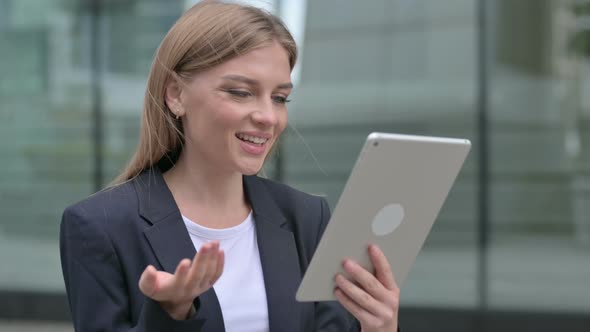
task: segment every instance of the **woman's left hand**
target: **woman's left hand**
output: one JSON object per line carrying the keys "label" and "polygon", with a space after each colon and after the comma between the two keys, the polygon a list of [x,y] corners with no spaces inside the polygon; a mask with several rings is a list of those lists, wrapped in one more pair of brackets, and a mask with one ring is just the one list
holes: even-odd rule
{"label": "woman's left hand", "polygon": [[387,259],[381,250],[375,245],[370,245],[368,249],[371,260],[375,269],[374,275],[353,261],[348,259],[343,262],[344,270],[350,275],[351,281],[339,273],[336,277],[336,286],[334,293],[339,302],[353,315],[359,320],[363,332],[396,332],[398,325],[398,312],[400,291],[396,283]]}

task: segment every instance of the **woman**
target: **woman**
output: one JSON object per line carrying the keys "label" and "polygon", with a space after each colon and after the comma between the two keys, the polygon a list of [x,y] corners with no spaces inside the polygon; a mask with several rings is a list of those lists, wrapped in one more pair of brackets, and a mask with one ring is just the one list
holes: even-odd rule
{"label": "woman", "polygon": [[130,164],[112,187],[66,209],[61,226],[61,250],[62,266],[75,329],[79,331],[354,331],[396,331],[399,292],[386,259],[377,247],[368,248],[376,269],[374,276],[351,260],[342,262],[350,277],[337,276],[335,294],[340,302],[316,303],[295,302],[295,292],[329,218],[329,210],[324,200],[256,176],[269,152],[286,125],[288,97],[292,88],[290,73],[296,61],[296,46],[291,36],[279,19],[256,8],[206,0],[187,11],[170,30],[158,49],[148,80],[139,146]]}

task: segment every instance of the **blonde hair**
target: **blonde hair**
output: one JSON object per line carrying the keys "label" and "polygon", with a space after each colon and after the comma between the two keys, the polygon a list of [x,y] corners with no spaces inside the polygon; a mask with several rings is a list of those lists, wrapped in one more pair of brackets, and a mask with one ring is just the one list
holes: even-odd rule
{"label": "blonde hair", "polygon": [[261,9],[246,5],[206,0],[195,5],[182,15],[169,31],[158,48],[149,73],[143,107],[140,136],[138,146],[132,158],[121,174],[113,181],[112,185],[120,184],[134,178],[147,169],[157,166],[164,172],[174,165],[181,153],[184,139],[181,120],[177,120],[165,101],[165,92],[167,84],[173,79],[180,80],[188,80],[199,72],[229,60],[237,56],[275,41],[285,48],[292,70],[297,59],[297,49],[294,39],[282,21],[275,16]]}

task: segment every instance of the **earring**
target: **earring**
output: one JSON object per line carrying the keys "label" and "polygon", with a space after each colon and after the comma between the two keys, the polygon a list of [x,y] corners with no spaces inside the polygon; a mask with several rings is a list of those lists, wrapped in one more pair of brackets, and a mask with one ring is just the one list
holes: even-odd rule
{"label": "earring", "polygon": [[179,116],[180,115],[176,114],[176,120],[179,120]]}

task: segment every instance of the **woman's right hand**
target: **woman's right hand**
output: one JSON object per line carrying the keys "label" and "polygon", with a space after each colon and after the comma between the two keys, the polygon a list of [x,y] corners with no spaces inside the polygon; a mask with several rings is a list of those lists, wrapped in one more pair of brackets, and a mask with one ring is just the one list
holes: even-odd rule
{"label": "woman's right hand", "polygon": [[154,300],[159,302],[163,309],[173,318],[177,320],[182,320],[187,319],[192,310],[193,303],[194,299],[207,290],[217,281],[223,271],[224,261],[224,253],[219,247],[219,243],[215,241],[203,245],[195,256],[192,262],[188,259],[183,259],[178,265],[174,274],[163,271],[158,271],[151,264],[146,268],[142,274],[139,281],[139,287],[144,295]]}

